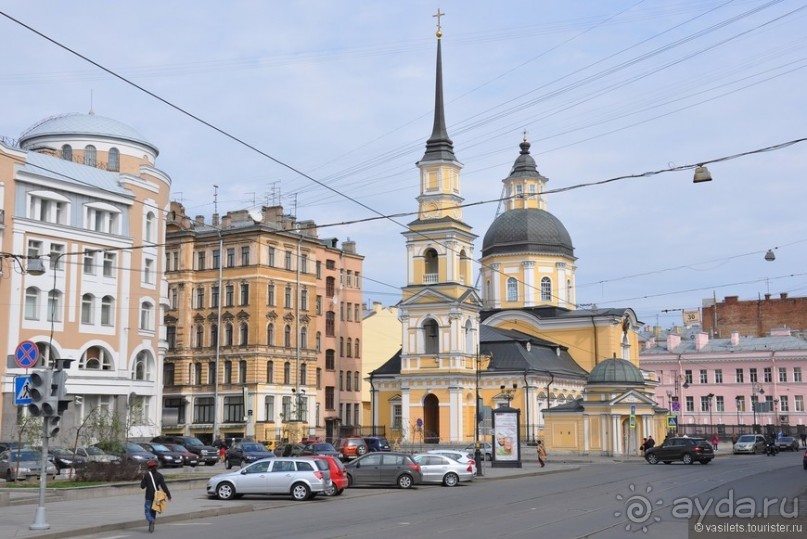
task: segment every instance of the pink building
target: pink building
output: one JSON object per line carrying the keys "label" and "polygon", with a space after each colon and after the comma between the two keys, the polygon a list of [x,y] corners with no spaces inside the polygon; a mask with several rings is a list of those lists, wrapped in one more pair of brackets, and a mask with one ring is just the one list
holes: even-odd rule
{"label": "pink building", "polygon": [[782,430],[796,435],[806,431],[807,417],[805,406],[807,386],[804,381],[804,372],[807,368],[807,341],[791,335],[790,329],[772,331],[768,337],[741,337],[734,331],[728,339],[710,339],[708,334],[700,332],[687,336],[669,334],[664,337],[651,337],[645,340],[640,355],[640,366],[643,370],[654,371],[659,382],[656,392],[656,399],[660,406],[672,410],[677,408],[678,422],[684,433],[691,429],[704,434],[716,432],[728,435],[734,432],[750,431],[755,421],[764,430]]}

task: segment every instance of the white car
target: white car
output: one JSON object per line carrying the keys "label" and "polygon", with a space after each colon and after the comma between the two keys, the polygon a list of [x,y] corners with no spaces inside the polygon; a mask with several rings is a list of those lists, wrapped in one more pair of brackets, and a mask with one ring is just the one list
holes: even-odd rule
{"label": "white car", "polygon": [[331,486],[331,477],[328,463],[320,459],[290,457],[288,458],[273,458],[263,459],[242,468],[238,471],[216,475],[209,479],[206,489],[208,496],[228,500],[246,495],[261,495],[282,494],[291,495],[294,500],[301,501],[314,498],[317,494],[324,494]]}
{"label": "white car", "polygon": [[434,454],[446,456],[462,464],[471,464],[473,473],[476,476],[477,470],[476,464],[472,456],[467,453],[463,450],[441,450],[433,450],[427,451],[427,454]]}
{"label": "white car", "polygon": [[423,483],[438,483],[450,487],[456,486],[460,482],[468,482],[473,480],[474,474],[474,467],[468,463],[461,463],[447,456],[438,454],[425,453],[415,455],[411,458],[420,466],[423,477]]}
{"label": "white car", "polygon": [[[479,442],[481,452],[484,460],[492,461],[493,457],[493,447],[491,443],[484,441]],[[463,451],[472,455],[476,454],[475,453],[475,443],[472,443],[463,448]]]}

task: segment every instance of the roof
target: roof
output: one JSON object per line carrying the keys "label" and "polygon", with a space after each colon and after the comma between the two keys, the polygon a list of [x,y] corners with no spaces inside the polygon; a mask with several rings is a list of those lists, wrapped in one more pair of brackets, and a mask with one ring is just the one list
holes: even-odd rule
{"label": "roof", "polygon": [[20,171],[57,180],[57,181],[76,185],[96,187],[105,191],[132,197],[135,195],[119,184],[120,174],[115,172],[110,172],[94,167],[83,165],[37,152],[29,151],[26,156],[26,162],[19,167]]}
{"label": "roof", "polygon": [[641,370],[625,359],[617,358],[611,358],[597,364],[589,374],[588,384],[635,384],[644,385],[645,382]]}
{"label": "roof", "polygon": [[19,144],[24,149],[28,149],[29,142],[39,137],[59,135],[85,135],[129,141],[134,142],[150,147],[155,153],[159,153],[157,147],[149,141],[133,128],[116,120],[93,114],[69,113],[51,117],[41,121],[28,129],[19,136]]}
{"label": "roof", "polygon": [[503,213],[496,218],[488,229],[483,241],[482,252],[483,257],[494,255],[525,252],[555,255],[562,255],[574,258],[574,249],[571,238],[567,230],[560,220],[546,210],[535,208],[526,209],[512,209]]}
{"label": "roof", "polygon": [[678,354],[705,354],[710,353],[714,354],[738,352],[756,352],[802,350],[807,350],[807,340],[793,336],[768,336],[764,337],[740,337],[736,345],[731,345],[731,338],[711,339],[698,351],[694,338],[682,338],[680,344],[671,350],[667,349],[667,341],[656,339],[656,345],[651,348],[643,348],[640,352],[640,356],[664,355],[673,353]]}

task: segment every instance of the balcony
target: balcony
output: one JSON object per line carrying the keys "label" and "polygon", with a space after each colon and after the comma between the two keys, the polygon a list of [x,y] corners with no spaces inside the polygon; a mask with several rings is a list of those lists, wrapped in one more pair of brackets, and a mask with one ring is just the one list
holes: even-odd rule
{"label": "balcony", "polygon": [[426,273],[423,277],[423,283],[426,284],[434,284],[438,283],[438,274],[436,273]]}

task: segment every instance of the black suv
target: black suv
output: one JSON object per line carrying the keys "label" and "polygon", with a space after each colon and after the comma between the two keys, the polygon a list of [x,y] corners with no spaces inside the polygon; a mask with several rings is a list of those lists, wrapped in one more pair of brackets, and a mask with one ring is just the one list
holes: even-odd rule
{"label": "black suv", "polygon": [[151,442],[178,444],[183,446],[189,451],[198,455],[199,461],[204,463],[209,466],[215,465],[219,460],[218,450],[214,447],[203,444],[198,438],[190,436],[166,435],[154,437]]}
{"label": "black suv", "polygon": [[390,445],[385,437],[375,436],[365,437],[363,438],[367,446],[369,452],[387,452],[391,451]]}
{"label": "black suv", "polygon": [[703,438],[676,437],[665,439],[663,443],[647,450],[645,453],[645,458],[649,464],[656,464],[660,461],[669,464],[674,461],[680,460],[685,464],[691,464],[698,461],[702,464],[707,464],[715,457],[712,445]]}

